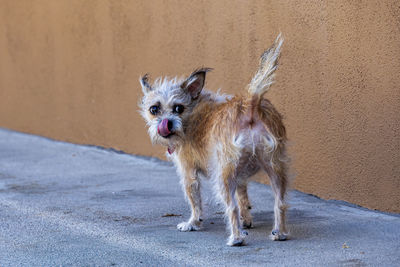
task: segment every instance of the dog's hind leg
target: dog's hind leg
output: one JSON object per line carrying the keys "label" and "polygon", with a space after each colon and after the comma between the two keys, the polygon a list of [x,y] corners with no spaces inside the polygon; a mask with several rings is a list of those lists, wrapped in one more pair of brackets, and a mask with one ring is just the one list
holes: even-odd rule
{"label": "dog's hind leg", "polygon": [[274,195],[275,200],[274,207],[274,226],[270,236],[271,239],[274,240],[282,241],[287,239],[286,220],[286,212],[287,206],[285,202],[285,197],[288,184],[286,162],[275,155],[272,160],[266,160],[262,162],[263,168],[267,173],[269,177]]}
{"label": "dog's hind leg", "polygon": [[246,181],[239,184],[237,185],[236,194],[236,196],[238,200],[240,215],[240,222],[242,227],[245,228],[251,228],[252,226],[252,217],[250,213],[251,205],[248,198],[247,187],[247,181]]}
{"label": "dog's hind leg", "polygon": [[237,189],[237,185],[235,177],[235,166],[231,163],[229,163],[221,168],[221,174],[219,178],[218,187],[220,195],[225,205],[226,209],[226,215],[230,232],[230,236],[228,240],[227,245],[232,246],[240,246],[244,244],[244,238],[247,234],[247,232],[242,230],[240,223],[239,214],[239,209],[235,193]]}

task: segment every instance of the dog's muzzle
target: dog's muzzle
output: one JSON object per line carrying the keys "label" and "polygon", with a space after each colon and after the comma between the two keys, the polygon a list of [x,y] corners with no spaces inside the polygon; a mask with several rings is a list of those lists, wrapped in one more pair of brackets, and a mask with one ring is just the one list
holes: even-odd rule
{"label": "dog's muzzle", "polygon": [[159,135],[166,138],[172,134],[174,134],[170,131],[172,131],[173,124],[172,121],[169,120],[165,118],[158,124],[157,130]]}

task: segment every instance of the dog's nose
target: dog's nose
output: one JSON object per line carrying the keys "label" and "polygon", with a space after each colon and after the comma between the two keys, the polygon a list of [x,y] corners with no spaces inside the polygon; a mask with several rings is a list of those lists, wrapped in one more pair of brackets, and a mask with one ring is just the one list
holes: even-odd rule
{"label": "dog's nose", "polygon": [[167,127],[169,131],[171,131],[173,126],[173,125],[172,121],[168,120],[168,122]]}
{"label": "dog's nose", "polygon": [[170,135],[173,127],[173,122],[167,119],[163,119],[159,124],[157,129],[159,134],[164,137],[166,137]]}

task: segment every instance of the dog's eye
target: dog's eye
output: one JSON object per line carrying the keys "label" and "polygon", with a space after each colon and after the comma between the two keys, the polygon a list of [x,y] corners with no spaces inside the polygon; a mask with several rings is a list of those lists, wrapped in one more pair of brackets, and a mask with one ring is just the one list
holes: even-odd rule
{"label": "dog's eye", "polygon": [[182,105],[174,105],[173,110],[173,112],[179,114],[183,112],[184,110],[184,106]]}
{"label": "dog's eye", "polygon": [[159,106],[151,106],[149,110],[152,115],[157,115],[157,114],[159,111]]}

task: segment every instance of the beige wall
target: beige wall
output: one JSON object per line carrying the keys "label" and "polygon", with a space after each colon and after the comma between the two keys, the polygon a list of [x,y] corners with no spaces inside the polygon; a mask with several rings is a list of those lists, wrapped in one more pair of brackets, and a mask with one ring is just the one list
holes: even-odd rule
{"label": "beige wall", "polygon": [[165,149],[151,146],[143,122],[136,111],[139,93],[138,75],[150,72],[154,77],[161,75],[189,74],[195,67],[204,66],[216,68],[208,77],[207,87],[231,93],[243,90],[256,68],[258,56],[270,44],[280,30],[284,34],[285,42],[276,84],[268,96],[284,115],[292,145],[293,170],[296,174],[294,188],[329,199],[341,199],[370,208],[400,213],[400,3],[396,0],[388,1],[232,1],[228,0],[188,1],[17,0],[0,0],[0,126],[66,141],[111,147],[131,153],[162,157]]}

